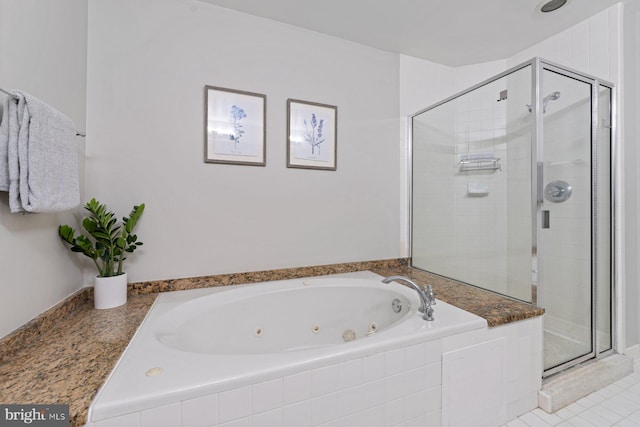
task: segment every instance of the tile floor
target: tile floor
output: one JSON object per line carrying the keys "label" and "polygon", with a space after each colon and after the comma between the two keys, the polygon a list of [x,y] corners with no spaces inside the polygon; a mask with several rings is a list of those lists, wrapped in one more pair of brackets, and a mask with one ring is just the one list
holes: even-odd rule
{"label": "tile floor", "polygon": [[614,426],[629,427],[640,427],[640,358],[634,358],[634,372],[620,380],[579,400],[552,414],[546,412],[539,408],[525,414],[501,427],[546,427],[550,426],[567,427],[610,427]]}

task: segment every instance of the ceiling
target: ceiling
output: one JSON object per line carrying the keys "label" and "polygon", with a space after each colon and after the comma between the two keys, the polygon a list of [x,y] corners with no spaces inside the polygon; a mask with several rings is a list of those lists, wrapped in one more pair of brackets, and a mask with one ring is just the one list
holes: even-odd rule
{"label": "ceiling", "polygon": [[541,0],[318,0],[201,0],[215,5],[297,26],[384,50],[408,55],[451,66],[460,66],[507,58],[598,13],[621,0],[571,0],[563,7],[555,12],[543,13],[536,10]]}

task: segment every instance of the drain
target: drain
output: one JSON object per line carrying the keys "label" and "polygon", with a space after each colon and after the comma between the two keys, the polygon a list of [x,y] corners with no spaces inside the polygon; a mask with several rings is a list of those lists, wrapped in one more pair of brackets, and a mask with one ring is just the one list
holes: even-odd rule
{"label": "drain", "polygon": [[352,330],[348,329],[344,331],[342,336],[344,342],[348,342],[352,341],[356,339],[356,333]]}
{"label": "drain", "polygon": [[320,326],[317,324],[312,326],[312,331],[314,334],[318,334],[320,331]]}
{"label": "drain", "polygon": [[254,334],[257,337],[261,337],[264,331],[263,328],[262,328],[259,327],[255,329]]}
{"label": "drain", "polygon": [[399,313],[402,309],[402,304],[400,300],[396,298],[392,302],[392,308],[395,313]]}

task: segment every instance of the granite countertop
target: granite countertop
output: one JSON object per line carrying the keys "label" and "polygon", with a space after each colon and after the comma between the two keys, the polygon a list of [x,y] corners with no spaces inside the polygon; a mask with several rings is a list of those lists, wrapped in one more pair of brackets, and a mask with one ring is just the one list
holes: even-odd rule
{"label": "granite countertop", "polygon": [[[56,315],[37,320],[37,326],[29,325],[0,340],[0,404],[70,404],[71,426],[82,426],[86,421],[88,408],[97,391],[111,371],[153,303],[159,291],[205,287],[208,281],[203,278],[195,278],[130,285],[130,296],[125,306],[107,310],[93,310],[91,289],[84,288],[76,295],[72,309],[57,310]],[[411,278],[421,284],[432,284],[437,298],[485,318],[491,327],[542,315],[542,309],[396,263],[364,264],[357,269],[368,269],[384,276],[400,274]],[[207,286],[250,282],[344,272],[352,267],[343,268],[278,270],[275,275],[265,271],[258,275],[226,275],[220,280],[213,279]]]}

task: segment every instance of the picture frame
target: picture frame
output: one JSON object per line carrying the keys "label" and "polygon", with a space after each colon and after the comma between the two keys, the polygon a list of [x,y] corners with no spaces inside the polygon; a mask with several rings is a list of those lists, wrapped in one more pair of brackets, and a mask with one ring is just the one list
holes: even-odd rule
{"label": "picture frame", "polygon": [[308,169],[329,170],[333,171],[337,170],[337,106],[294,99],[287,99],[287,167]]}
{"label": "picture frame", "polygon": [[213,163],[260,166],[266,166],[266,95],[262,94],[213,86],[205,85],[204,90],[204,111],[205,115],[204,134],[204,163]]}

